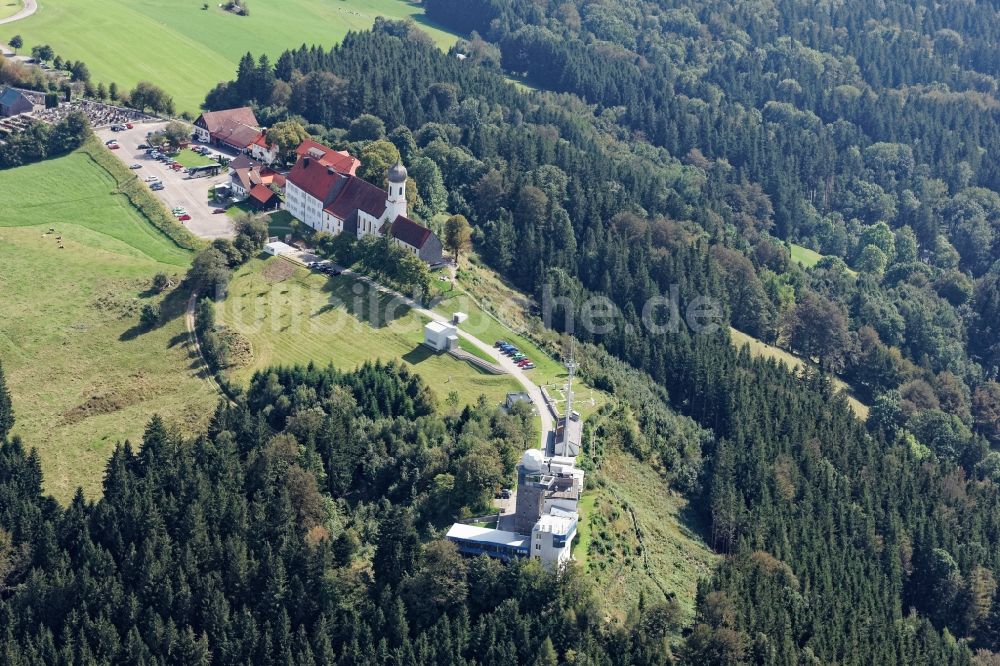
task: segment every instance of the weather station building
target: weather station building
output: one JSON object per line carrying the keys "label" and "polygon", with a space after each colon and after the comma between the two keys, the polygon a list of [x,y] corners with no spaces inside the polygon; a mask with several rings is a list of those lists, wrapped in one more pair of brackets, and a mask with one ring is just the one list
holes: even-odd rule
{"label": "weather station building", "polygon": [[447,539],[455,544],[460,553],[471,556],[485,555],[507,561],[517,558],[529,558],[538,560],[549,569],[561,570],[572,558],[571,551],[579,519],[577,507],[584,485],[584,471],[575,467],[575,459],[566,457],[545,457],[540,449],[532,449],[524,452],[518,468],[518,484],[515,514],[503,518],[497,529],[455,523],[447,534]]}

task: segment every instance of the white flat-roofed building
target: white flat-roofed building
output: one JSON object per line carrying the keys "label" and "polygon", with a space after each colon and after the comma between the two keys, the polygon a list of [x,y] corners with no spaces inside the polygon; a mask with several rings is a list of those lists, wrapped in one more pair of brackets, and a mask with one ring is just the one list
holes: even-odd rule
{"label": "white flat-roofed building", "polygon": [[287,254],[295,253],[295,248],[281,241],[274,241],[266,244],[264,247],[266,253],[273,256],[281,256]]}
{"label": "white flat-roofed building", "polygon": [[424,344],[434,350],[440,352],[457,347],[458,341],[457,328],[451,324],[436,321],[432,321],[424,326]]}
{"label": "white flat-roofed building", "polygon": [[457,549],[463,554],[475,556],[484,554],[491,557],[508,561],[515,559],[529,557],[529,537],[512,532],[457,523],[449,529],[446,536],[448,540],[456,544]]}
{"label": "white flat-roofed building", "polygon": [[571,553],[572,543],[576,535],[579,516],[575,510],[566,510],[556,507],[552,507],[549,512],[541,516],[532,529],[530,555],[532,559],[538,559],[555,568],[562,568],[572,557]]}

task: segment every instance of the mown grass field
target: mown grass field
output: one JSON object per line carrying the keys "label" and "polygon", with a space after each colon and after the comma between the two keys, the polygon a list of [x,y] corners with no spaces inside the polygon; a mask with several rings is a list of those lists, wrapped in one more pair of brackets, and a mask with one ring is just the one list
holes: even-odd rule
{"label": "mown grass field", "polygon": [[[0,19],[3,19],[13,15],[23,8],[23,0],[0,0]],[[4,39],[0,39],[0,42],[4,42]]]}
{"label": "mown grass field", "polygon": [[291,264],[283,259],[253,259],[238,270],[230,286],[229,297],[216,308],[219,322],[231,327],[249,340],[253,349],[253,364],[230,373],[236,381],[247,382],[255,370],[274,365],[314,362],[321,365],[332,363],[339,369],[350,370],[369,360],[402,359],[427,381],[442,405],[452,391],[458,392],[461,404],[474,404],[480,395],[485,395],[491,403],[501,403],[507,392],[520,390],[520,385],[513,377],[490,375],[461,360],[431,352],[422,345],[425,320],[399,301],[372,290],[362,283],[347,276],[328,277]]}
{"label": "mown grass field", "polygon": [[[790,253],[791,259],[806,268],[810,268],[814,266],[826,256],[815,251],[800,245],[790,244]],[[857,275],[855,270],[848,268],[847,272],[853,276]]]}
{"label": "mown grass field", "polygon": [[185,149],[178,152],[174,159],[176,161],[186,168],[204,166],[212,164],[218,164],[215,160],[196,153],[189,149]]}
{"label": "mown grass field", "polygon": [[[105,462],[116,443],[127,438],[138,443],[149,419],[155,412],[188,433],[204,424],[217,398],[190,357],[182,317],[176,316],[148,333],[136,330],[140,305],[155,297],[145,292],[155,273],[182,274],[191,256],[148,223],[122,196],[113,194],[114,181],[85,154],[79,153],[2,173],[0,183],[0,350],[16,412],[15,432],[40,453],[46,491],[67,502],[79,485],[89,497],[99,496]],[[168,301],[167,311],[178,315],[179,293]]]}
{"label": "mown grass field", "polygon": [[[413,18],[443,49],[453,44],[458,37],[426,21],[419,3],[400,0],[248,0],[249,16],[239,17],[221,9],[217,0],[209,1],[207,10],[199,0],[45,0],[35,15],[17,23],[15,31],[23,36],[26,48],[48,42],[62,58],[82,59],[88,66],[95,81],[114,82],[126,90],[142,79],[154,82],[173,95],[178,111],[196,112],[206,93],[218,82],[234,78],[239,58],[249,50],[257,56],[265,52],[274,60],[282,51],[304,44],[331,47],[348,32],[369,29],[378,16],[396,19]],[[4,26],[9,33],[15,26]]]}
{"label": "mown grass field", "polygon": [[803,246],[792,244],[790,246],[791,259],[807,268],[810,268],[820,261],[824,257],[821,254]]}

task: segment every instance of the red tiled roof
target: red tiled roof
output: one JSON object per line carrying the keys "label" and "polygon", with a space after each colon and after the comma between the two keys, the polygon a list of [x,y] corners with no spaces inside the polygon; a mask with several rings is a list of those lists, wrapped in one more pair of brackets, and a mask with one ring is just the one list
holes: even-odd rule
{"label": "red tiled roof", "polygon": [[345,151],[336,151],[324,145],[310,139],[306,139],[296,149],[296,153],[299,158],[307,156],[320,161],[323,165],[331,167],[342,173],[354,175],[361,162]]}
{"label": "red tiled roof", "polygon": [[265,132],[259,132],[258,136],[254,140],[252,143],[266,149],[269,149],[270,145],[267,140]]}
{"label": "red tiled roof", "polygon": [[326,203],[331,200],[334,187],[342,180],[348,177],[334,171],[330,172],[331,168],[311,158],[300,158],[287,176],[287,180],[291,182],[311,196]]}
{"label": "red tiled roof", "polygon": [[286,177],[280,174],[269,170],[265,170],[261,172],[261,182],[268,185],[273,184],[284,189],[286,182]]}
{"label": "red tiled roof", "polygon": [[251,145],[259,135],[260,131],[254,126],[233,122],[227,122],[221,127],[217,131],[211,132],[211,136],[216,140],[224,142],[236,148],[244,149]]}
{"label": "red tiled roof", "polygon": [[404,216],[400,215],[392,223],[390,233],[392,237],[415,248],[420,249],[431,235],[431,230],[415,222]]}
{"label": "red tiled roof", "polygon": [[385,191],[355,176],[341,176],[348,179],[345,185],[325,209],[342,220],[348,219],[356,210],[360,210],[376,218],[380,218],[385,212],[387,195]]}
{"label": "red tiled roof", "polygon": [[249,196],[262,204],[268,203],[272,197],[277,195],[265,185],[261,184],[258,184],[250,191]]}
{"label": "red tiled roof", "polygon": [[250,106],[212,112],[204,112],[195,122],[195,124],[213,133],[219,130],[228,124],[239,124],[254,127],[258,127],[258,122]]}

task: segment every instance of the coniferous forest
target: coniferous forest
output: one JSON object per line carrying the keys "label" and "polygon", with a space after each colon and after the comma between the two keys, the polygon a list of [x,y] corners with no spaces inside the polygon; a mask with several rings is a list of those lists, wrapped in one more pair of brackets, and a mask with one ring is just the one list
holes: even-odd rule
{"label": "coniferous forest", "polygon": [[[999,15],[991,3],[862,3],[526,0],[424,0],[427,17],[468,35],[446,55],[412,24],[382,21],[336,46],[303,45],[272,58],[247,53],[233,79],[208,92],[208,110],[250,103],[265,126],[295,120],[320,141],[361,156],[361,175],[379,181],[379,157],[396,150],[415,181],[414,217],[429,223],[444,210],[468,217],[479,257],[541,303],[549,293],[561,298],[548,324],[584,343],[583,374],[634,409],[644,440],[633,453],[687,497],[708,526],[704,538],[725,560],[699,587],[695,621],[682,627],[671,603],[643,606],[622,625],[607,623],[583,574],[572,569],[559,579],[529,566],[461,559],[437,538],[446,523],[482,504],[534,437],[526,414],[505,415],[485,403],[458,413],[439,413],[422,382],[396,365],[370,365],[349,373],[310,367],[261,372],[235,406],[220,405],[206,434],[187,442],[155,419],[140,447],[122,446],[108,463],[102,500],[61,507],[42,496],[38,461],[16,437],[0,449],[0,640],[9,663],[144,663],[993,664],[1000,656],[1000,191]],[[644,304],[675,289],[683,306],[707,295],[723,305],[716,332],[655,331],[643,323]],[[732,345],[727,325],[810,358],[810,369],[798,373]],[[572,325],[591,296],[610,298],[621,314],[602,333]],[[871,409],[862,422],[834,386],[834,373]],[[0,439],[8,439],[10,409],[0,389]],[[806,249],[823,256],[807,265],[796,258]],[[585,443],[590,457],[599,456],[598,438]]]}

